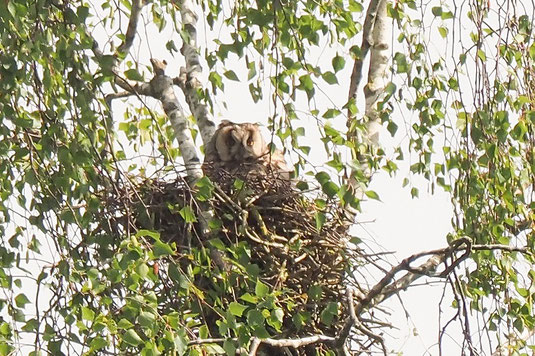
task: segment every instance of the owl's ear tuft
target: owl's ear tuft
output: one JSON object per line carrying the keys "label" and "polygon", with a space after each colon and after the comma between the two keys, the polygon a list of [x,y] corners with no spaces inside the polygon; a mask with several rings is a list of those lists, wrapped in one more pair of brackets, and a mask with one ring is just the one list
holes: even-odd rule
{"label": "owl's ear tuft", "polygon": [[240,135],[240,132],[236,129],[232,129],[230,132],[231,137],[233,138],[236,143],[241,143],[241,140],[243,135]]}

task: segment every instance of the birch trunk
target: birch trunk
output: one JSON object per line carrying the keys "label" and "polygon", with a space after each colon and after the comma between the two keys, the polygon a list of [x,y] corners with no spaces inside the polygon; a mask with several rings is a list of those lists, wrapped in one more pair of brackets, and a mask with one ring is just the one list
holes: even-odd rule
{"label": "birch trunk", "polygon": [[380,119],[376,104],[384,98],[384,92],[387,82],[387,75],[388,63],[390,56],[390,48],[389,41],[391,37],[391,21],[387,16],[386,6],[388,1],[380,0],[378,6],[372,34],[372,44],[370,52],[370,65],[368,73],[368,81],[364,89],[365,99],[365,114],[368,119],[367,126],[366,139],[373,149],[378,146],[381,126]]}
{"label": "birch trunk", "polygon": [[198,17],[195,12],[193,0],[180,0],[180,10],[184,31],[186,35],[182,35],[183,45],[180,52],[185,56],[186,68],[182,68],[179,84],[184,93],[187,102],[193,115],[197,122],[203,142],[206,145],[214,134],[215,130],[215,125],[206,104],[202,100],[202,94],[204,91],[201,82],[202,67],[199,58],[199,50],[197,46],[197,33],[196,29]]}
{"label": "birch trunk", "polygon": [[[352,158],[361,162],[357,169],[362,170],[366,180],[370,180],[372,172],[370,168],[366,163],[359,145],[365,144],[366,150],[365,155],[375,152],[379,144],[379,136],[381,125],[379,114],[377,110],[377,104],[383,97],[386,84],[387,73],[390,50],[389,42],[392,30],[391,21],[387,16],[386,6],[388,0],[372,0],[369,5],[363,31],[363,37],[361,47],[363,56],[355,60],[348,96],[350,101],[356,99],[358,87],[362,78],[363,63],[366,55],[370,52],[370,63],[367,76],[368,80],[364,88],[365,100],[365,115],[368,120],[366,124],[366,129],[364,133],[357,135],[353,125],[354,115],[349,111],[347,125],[348,129],[347,138],[353,141],[355,145]],[[352,170],[348,179],[347,186],[357,199],[363,199],[365,192],[365,187],[368,182],[361,182],[356,178],[363,175],[361,171]],[[348,224],[352,223],[357,212],[350,206],[343,207]]]}

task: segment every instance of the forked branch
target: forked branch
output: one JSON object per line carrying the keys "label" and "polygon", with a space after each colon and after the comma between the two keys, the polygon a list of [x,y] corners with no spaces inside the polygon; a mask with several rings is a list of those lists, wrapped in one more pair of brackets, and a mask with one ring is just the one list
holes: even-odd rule
{"label": "forked branch", "polygon": [[[174,92],[173,85],[173,79],[165,75],[166,63],[155,59],[151,59],[151,63],[155,74],[149,83],[131,83],[122,77],[119,73],[118,65],[127,55],[133,44],[141,11],[145,4],[143,0],[135,0],[132,4],[128,26],[125,38],[113,56],[114,58],[113,64],[111,69],[115,75],[115,83],[122,88],[125,92],[110,94],[106,96],[106,100],[109,106],[113,99],[132,95],[153,97],[161,102],[165,113],[169,119],[173,128],[175,138],[177,139],[187,173],[192,182],[202,177],[202,171],[200,167],[200,161],[196,146],[191,133],[189,122]],[[95,41],[93,51],[98,58],[102,58],[103,54]]]}

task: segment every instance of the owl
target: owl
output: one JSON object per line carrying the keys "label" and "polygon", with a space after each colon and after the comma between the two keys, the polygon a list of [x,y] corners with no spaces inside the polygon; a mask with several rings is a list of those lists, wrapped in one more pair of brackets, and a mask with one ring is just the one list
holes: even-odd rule
{"label": "owl", "polygon": [[289,179],[291,170],[288,169],[282,152],[278,150],[271,152],[263,137],[257,124],[249,123],[238,124],[223,120],[207,145],[205,159],[203,165],[203,169],[207,175],[213,176],[213,173],[219,169],[224,169],[233,174],[239,174],[243,176],[250,173],[259,173],[261,174],[274,173],[283,178]]}

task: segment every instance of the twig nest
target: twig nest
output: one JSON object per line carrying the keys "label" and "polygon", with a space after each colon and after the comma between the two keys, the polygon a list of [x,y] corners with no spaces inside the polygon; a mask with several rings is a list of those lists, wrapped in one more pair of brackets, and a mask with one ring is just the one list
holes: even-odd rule
{"label": "twig nest", "polygon": [[[162,242],[176,245],[176,254],[167,260],[168,265],[176,265],[194,285],[195,291],[205,299],[195,305],[203,311],[197,313],[197,325],[207,323],[211,337],[228,337],[225,326],[229,321],[229,309],[233,318],[251,323],[251,310],[267,313],[264,337],[295,337],[320,333],[333,336],[341,329],[345,315],[341,302],[344,298],[344,278],[350,267],[345,254],[347,237],[335,203],[319,209],[312,200],[296,189],[290,180],[272,175],[268,172],[252,173],[250,169],[238,166],[231,172],[221,169],[210,176],[215,183],[205,178],[192,189],[180,178],[170,181],[156,179],[140,182],[136,190],[137,199],[132,190],[120,192],[131,196],[130,215],[117,219],[115,223],[121,225],[130,224],[139,228],[159,231]],[[160,308],[184,308],[173,296],[174,279],[160,269],[160,276],[167,287],[160,290]],[[202,204],[213,213],[208,225],[212,229],[208,237],[201,235],[199,222]],[[233,309],[237,305],[244,306],[248,312],[241,315]],[[318,224],[318,213],[328,217],[324,223]],[[125,231],[123,227],[115,229]]]}

